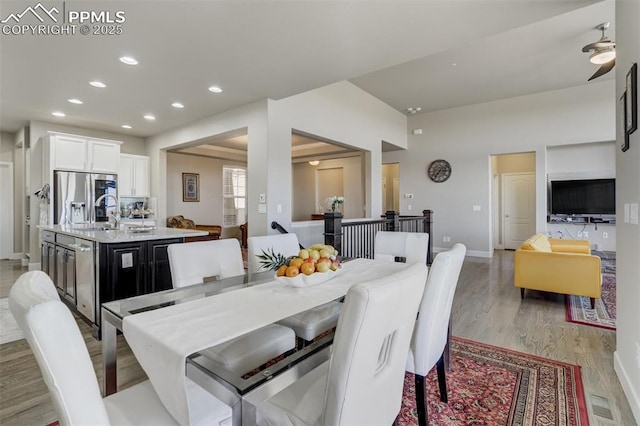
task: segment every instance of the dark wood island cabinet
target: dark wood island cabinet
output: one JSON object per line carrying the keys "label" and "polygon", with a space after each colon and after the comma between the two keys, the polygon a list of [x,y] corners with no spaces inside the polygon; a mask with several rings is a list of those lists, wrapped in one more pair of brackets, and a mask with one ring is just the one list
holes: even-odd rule
{"label": "dark wood island cabinet", "polygon": [[148,233],[132,233],[121,230],[105,230],[95,227],[41,226],[42,246],[42,270],[50,275],[60,294],[63,301],[92,325],[94,337],[101,338],[101,303],[171,289],[172,282],[167,249],[169,245],[184,242],[187,237],[198,237],[207,234],[201,231],[164,228],[155,229]]}

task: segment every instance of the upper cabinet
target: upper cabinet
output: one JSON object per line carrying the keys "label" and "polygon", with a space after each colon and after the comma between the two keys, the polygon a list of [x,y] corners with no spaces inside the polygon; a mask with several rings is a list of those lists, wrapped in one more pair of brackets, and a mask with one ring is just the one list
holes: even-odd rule
{"label": "upper cabinet", "polygon": [[150,166],[149,168],[150,160],[148,156],[135,155],[129,154],[121,154],[120,157],[118,172],[118,191],[120,197],[134,196],[137,197],[150,197]]}
{"label": "upper cabinet", "polygon": [[89,171],[99,173],[117,173],[120,154],[120,144],[115,142],[90,139],[88,140],[87,151],[88,167]]}
{"label": "upper cabinet", "polygon": [[50,133],[49,137],[51,161],[52,170],[60,170],[79,171],[101,173],[116,173],[118,169],[121,142],[70,135],[54,133]]}

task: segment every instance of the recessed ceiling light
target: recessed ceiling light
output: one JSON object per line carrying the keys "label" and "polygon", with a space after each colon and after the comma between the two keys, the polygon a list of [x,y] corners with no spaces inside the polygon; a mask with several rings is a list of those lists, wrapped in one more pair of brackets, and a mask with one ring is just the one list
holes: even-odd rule
{"label": "recessed ceiling light", "polygon": [[421,111],[423,109],[420,107],[409,107],[404,110],[409,114],[415,114]]}
{"label": "recessed ceiling light", "polygon": [[89,82],[89,84],[95,87],[100,88],[105,88],[106,86],[107,85],[102,82],[98,81],[93,81]]}
{"label": "recessed ceiling light", "polygon": [[70,98],[72,99],[68,99],[68,102],[75,104],[79,104],[77,105],[83,104],[83,101],[80,100],[75,98]]}
{"label": "recessed ceiling light", "polygon": [[132,126],[131,126],[127,124],[123,124],[121,127],[125,129],[132,129]]}
{"label": "recessed ceiling light", "polygon": [[220,87],[216,86],[211,86],[207,89],[211,92],[214,93],[221,93],[223,91]]}
{"label": "recessed ceiling light", "polygon": [[66,115],[65,113],[57,111],[53,112],[52,111],[52,115],[53,115],[57,117],[65,117]]}
{"label": "recessed ceiling light", "polygon": [[123,63],[129,65],[137,65],[138,63],[138,62],[135,58],[127,56],[123,56],[118,59]]}
{"label": "recessed ceiling light", "polygon": [[153,115],[151,114],[148,114],[144,115],[145,120],[153,121],[157,118]]}
{"label": "recessed ceiling light", "polygon": [[182,103],[178,102],[175,102],[170,105],[173,107],[179,109],[184,108],[184,105]]}

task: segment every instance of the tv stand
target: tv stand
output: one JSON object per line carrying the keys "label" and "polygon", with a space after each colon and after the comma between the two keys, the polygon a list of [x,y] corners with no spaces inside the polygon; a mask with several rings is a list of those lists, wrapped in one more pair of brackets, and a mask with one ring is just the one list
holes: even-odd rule
{"label": "tv stand", "polygon": [[547,223],[554,223],[571,224],[584,225],[589,223],[598,224],[615,224],[616,220],[615,215],[587,216],[588,215],[547,215]]}

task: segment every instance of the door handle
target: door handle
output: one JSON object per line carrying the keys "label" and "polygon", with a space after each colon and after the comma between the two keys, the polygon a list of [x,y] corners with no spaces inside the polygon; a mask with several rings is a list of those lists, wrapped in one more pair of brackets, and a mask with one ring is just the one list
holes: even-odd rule
{"label": "door handle", "polygon": [[505,217],[508,218],[510,217],[509,214],[505,214]]}

